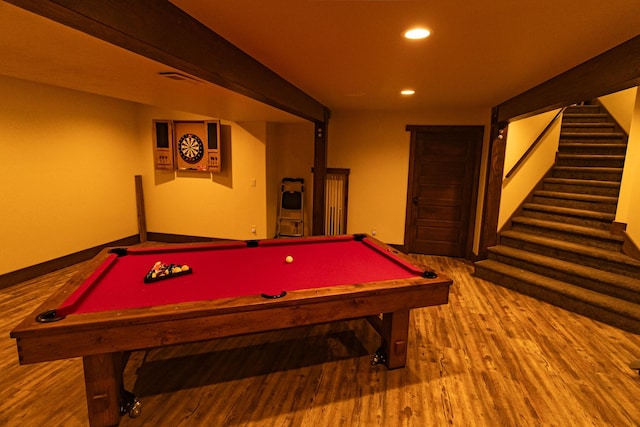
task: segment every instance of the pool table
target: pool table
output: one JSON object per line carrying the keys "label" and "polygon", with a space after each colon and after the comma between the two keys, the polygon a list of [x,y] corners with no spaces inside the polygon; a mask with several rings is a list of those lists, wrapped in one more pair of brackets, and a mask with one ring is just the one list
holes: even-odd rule
{"label": "pool table", "polygon": [[[93,259],[74,277],[11,332],[11,337],[16,339],[20,364],[28,364],[77,357],[83,357],[87,404],[91,426],[118,425],[122,413],[139,414],[139,402],[123,388],[122,375],[129,352],[139,350],[298,326],[358,318],[366,318],[381,336],[381,347],[373,359],[385,363],[388,369],[404,367],[406,360],[410,309],[447,303],[451,280],[415,263],[410,257],[368,235],[351,235],[247,241],[229,241],[209,243],[105,249]],[[156,263],[181,267],[181,273],[159,280],[145,281]]]}

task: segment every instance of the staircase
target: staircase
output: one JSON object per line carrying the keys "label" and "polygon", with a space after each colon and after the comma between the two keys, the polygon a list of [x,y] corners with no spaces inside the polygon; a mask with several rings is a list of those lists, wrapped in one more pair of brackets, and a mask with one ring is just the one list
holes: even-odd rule
{"label": "staircase", "polygon": [[476,276],[561,307],[640,335],[640,262],[621,253],[623,238],[610,232],[615,215],[626,150],[627,135],[597,102],[567,108],[563,116],[558,153],[555,165],[532,196],[512,219],[510,229],[499,232],[499,245],[488,248],[488,258],[475,263]]}

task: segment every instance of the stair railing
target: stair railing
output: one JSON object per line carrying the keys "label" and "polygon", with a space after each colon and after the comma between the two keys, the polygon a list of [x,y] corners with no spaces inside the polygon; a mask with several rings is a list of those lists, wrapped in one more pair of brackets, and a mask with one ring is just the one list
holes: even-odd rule
{"label": "stair railing", "polygon": [[542,131],[525,152],[508,172],[505,177],[507,179],[511,177],[525,162],[537,146],[542,140],[552,127],[559,117],[561,117],[563,113],[567,107],[565,107],[560,110]]}

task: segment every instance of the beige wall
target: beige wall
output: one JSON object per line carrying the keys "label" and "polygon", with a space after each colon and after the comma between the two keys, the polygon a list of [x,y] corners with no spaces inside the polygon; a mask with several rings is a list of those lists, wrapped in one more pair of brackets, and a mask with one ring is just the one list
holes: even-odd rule
{"label": "beige wall", "polygon": [[634,106],[636,97],[637,87],[631,88],[598,98],[599,100],[611,114],[628,135],[629,134],[633,117]]}
{"label": "beige wall", "polygon": [[[267,123],[244,123],[222,122],[225,132],[230,134],[230,142],[223,156],[223,170],[221,174],[155,171],[153,166],[152,119],[197,120],[209,118],[182,112],[167,110],[9,78],[0,77],[0,92],[2,96],[0,147],[5,154],[0,160],[0,180],[3,196],[0,201],[0,275],[99,245],[138,234],[134,176],[142,174],[146,208],[148,231],[155,232],[238,239],[267,238],[266,161]],[[255,224],[256,233],[250,233]]]}
{"label": "beige wall", "polygon": [[555,122],[534,150],[530,154],[528,160],[507,179],[506,175],[525,153],[555,116],[559,110],[555,110],[517,121],[509,124],[505,154],[504,176],[498,223],[499,231],[511,217],[526,197],[543,177],[554,163],[558,146],[561,124],[560,119]]}
{"label": "beige wall", "polygon": [[627,224],[626,232],[629,237],[635,243],[636,247],[640,247],[640,91],[637,91],[630,128],[628,144],[625,162],[625,166],[620,191],[618,208],[616,214],[616,221]]}
{"label": "beige wall", "polygon": [[0,183],[2,196],[0,200],[0,274],[9,272],[137,233],[137,226],[134,175],[141,173],[141,152],[138,137],[138,105],[107,98],[37,84],[0,76],[0,91],[2,95],[0,115]]}
{"label": "beige wall", "polygon": [[[443,108],[436,111],[416,111],[411,113],[366,111],[352,112],[333,112],[329,127],[328,167],[350,168],[347,233],[371,233],[375,230],[378,238],[390,244],[403,244],[407,195],[410,137],[410,133],[405,130],[407,125],[485,125],[485,135],[488,135],[490,124],[490,110],[481,108],[465,110]],[[483,163],[482,176],[486,167]]]}
{"label": "beige wall", "polygon": [[299,123],[270,123],[267,141],[267,193],[268,206],[267,211],[267,237],[275,237],[277,230],[277,215],[280,198],[282,178],[304,178],[304,207],[305,235],[310,235],[312,228],[312,195],[313,179],[312,170],[314,163],[314,124],[310,122],[303,122]]}
{"label": "beige wall", "polygon": [[[153,167],[152,119],[193,120],[203,120],[212,118],[180,112],[141,106],[140,120],[142,152],[141,163],[148,231],[165,233],[229,239],[242,239],[263,238],[267,236],[266,211],[266,168],[265,164],[266,138],[266,126],[265,122],[235,123],[222,120],[223,133],[230,129],[230,145],[222,137],[222,172],[213,174],[209,173],[182,171],[157,171]],[[250,232],[255,225],[256,233]]]}

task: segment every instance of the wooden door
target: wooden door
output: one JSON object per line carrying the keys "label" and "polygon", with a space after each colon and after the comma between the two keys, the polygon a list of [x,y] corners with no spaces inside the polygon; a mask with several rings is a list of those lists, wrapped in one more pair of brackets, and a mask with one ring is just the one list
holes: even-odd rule
{"label": "wooden door", "polygon": [[479,163],[484,130],[484,126],[407,126],[407,130],[411,132],[411,140],[405,238],[405,250],[414,253],[460,257],[471,257],[479,175]]}

